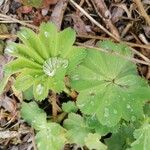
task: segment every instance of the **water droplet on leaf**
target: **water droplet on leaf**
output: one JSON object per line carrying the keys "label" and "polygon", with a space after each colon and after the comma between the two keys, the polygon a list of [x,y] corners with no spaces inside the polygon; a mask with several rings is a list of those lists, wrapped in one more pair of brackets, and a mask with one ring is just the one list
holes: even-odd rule
{"label": "water droplet on leaf", "polygon": [[79,75],[77,74],[73,76],[72,79],[75,80],[79,80]]}
{"label": "water droplet on leaf", "polygon": [[127,109],[131,109],[131,107],[128,103],[127,105]]}
{"label": "water droplet on leaf", "polygon": [[45,31],[44,33],[45,37],[48,37],[49,33]]}
{"label": "water droplet on leaf", "polygon": [[113,112],[115,114],[117,114],[118,113],[116,109],[114,109]]}
{"label": "water droplet on leaf", "polygon": [[94,106],[94,102],[92,101],[90,102],[91,106]]}
{"label": "water droplet on leaf", "polygon": [[132,121],[136,121],[136,117],[134,116],[132,116],[131,119]]}
{"label": "water droplet on leaf", "polygon": [[40,84],[38,84],[36,89],[36,93],[39,95],[41,95],[43,93],[44,87]]}
{"label": "water droplet on leaf", "polygon": [[110,109],[106,108],[104,110],[104,117],[109,117],[109,110]]}
{"label": "water droplet on leaf", "polygon": [[14,46],[13,47],[12,45],[7,47],[6,46],[5,53],[10,54],[12,54],[16,51]]}
{"label": "water droplet on leaf", "polygon": [[124,101],[127,99],[123,98],[123,102]]}
{"label": "water droplet on leaf", "polygon": [[27,31],[23,30],[21,30],[20,34],[24,39],[28,40],[29,39],[29,35]]}
{"label": "water droplet on leaf", "polygon": [[81,108],[85,106],[84,104],[78,104],[78,107]]}
{"label": "water droplet on leaf", "polygon": [[44,62],[43,66],[43,70],[46,75],[51,76],[51,77],[55,75],[58,68],[64,68],[64,70],[67,66],[68,68],[68,60],[58,57],[54,57],[50,58]]}
{"label": "water droplet on leaf", "polygon": [[36,78],[39,76],[37,75],[33,76]]}

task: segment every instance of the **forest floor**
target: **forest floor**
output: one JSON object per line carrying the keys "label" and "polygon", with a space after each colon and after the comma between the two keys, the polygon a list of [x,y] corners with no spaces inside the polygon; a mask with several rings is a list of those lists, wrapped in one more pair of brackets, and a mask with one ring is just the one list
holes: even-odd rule
{"label": "forest floor", "polygon": [[[100,40],[110,39],[116,42],[122,42],[133,48],[136,52],[135,55],[135,59],[140,60],[137,64],[139,75],[144,76],[148,81],[150,78],[150,66],[148,66],[150,59],[150,1],[148,0],[77,0],[43,0],[44,4],[37,8],[25,5],[21,0],[0,0],[0,79],[4,78],[3,77],[3,69],[4,65],[12,59],[11,57],[4,55],[4,50],[7,45],[10,41],[17,41],[16,33],[19,31],[20,27],[25,26],[30,28],[36,30],[42,22],[51,22],[55,23],[60,30],[61,30],[67,27],[73,27],[77,34],[77,38],[76,43],[80,42],[86,46],[95,46],[96,42]],[[35,149],[34,134],[34,130],[28,125],[24,121],[20,116],[20,106],[23,100],[23,95],[19,92],[14,89],[12,85],[13,85],[14,77],[11,77],[8,82],[7,86],[3,95],[0,95],[0,149],[5,150],[28,150]],[[67,145],[65,149],[67,150],[76,149],[73,145]],[[27,0],[23,0],[24,3]],[[46,103],[42,105],[46,106]]]}

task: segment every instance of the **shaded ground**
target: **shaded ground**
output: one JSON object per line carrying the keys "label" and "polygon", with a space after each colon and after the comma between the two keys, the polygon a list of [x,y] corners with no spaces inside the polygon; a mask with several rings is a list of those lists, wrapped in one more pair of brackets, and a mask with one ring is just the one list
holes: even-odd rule
{"label": "shaded ground", "polygon": [[[4,78],[3,77],[3,66],[12,59],[9,56],[3,55],[4,50],[6,45],[11,41],[17,41],[16,34],[20,27],[27,26],[37,31],[38,26],[43,22],[51,21],[55,23],[60,30],[67,27],[71,27],[75,29],[77,33],[77,44],[81,43],[87,46],[94,46],[97,41],[101,39],[107,39],[109,38],[115,41],[123,41],[140,53],[140,55],[136,51],[135,56],[136,60],[142,60],[137,64],[140,75],[145,77],[148,81],[150,78],[150,67],[144,64],[150,64],[150,16],[150,0],[143,0],[142,2],[138,0],[107,0],[103,1],[95,0],[76,0],[76,2],[65,0],[45,0],[44,5],[40,8],[36,8],[23,5],[20,0],[1,0],[0,3],[0,72],[0,79]],[[12,85],[13,85],[14,77],[11,77],[5,89],[4,94],[0,96],[0,149],[15,150],[27,150],[36,149],[34,138],[34,133],[33,129],[28,126],[20,117],[20,105],[23,100],[23,95],[14,89]],[[49,105],[45,102],[43,102],[42,107],[48,112],[52,110],[48,109]],[[66,145],[66,150],[73,149],[77,149],[77,146],[71,145]],[[64,99],[67,97],[63,94],[58,96],[62,99]]]}

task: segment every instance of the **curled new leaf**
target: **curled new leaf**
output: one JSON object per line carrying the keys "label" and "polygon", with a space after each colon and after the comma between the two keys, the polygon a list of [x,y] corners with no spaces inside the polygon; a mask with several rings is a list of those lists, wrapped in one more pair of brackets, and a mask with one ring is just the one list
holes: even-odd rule
{"label": "curled new leaf", "polygon": [[33,86],[34,96],[36,100],[42,100],[47,97],[49,89],[50,89],[56,92],[60,92],[64,90],[65,87],[64,78],[67,75],[75,68],[75,66],[79,64],[86,55],[84,48],[73,46],[76,36],[75,31],[70,28],[68,28],[58,33],[56,26],[51,23],[43,23],[40,27],[39,33],[37,34],[31,30],[27,28],[23,28],[18,34],[18,36],[24,44],[11,43],[6,49],[5,52],[18,58],[5,66],[5,74],[13,74],[17,72],[20,72],[19,76],[18,76],[16,81],[15,86],[18,90],[24,91]]}

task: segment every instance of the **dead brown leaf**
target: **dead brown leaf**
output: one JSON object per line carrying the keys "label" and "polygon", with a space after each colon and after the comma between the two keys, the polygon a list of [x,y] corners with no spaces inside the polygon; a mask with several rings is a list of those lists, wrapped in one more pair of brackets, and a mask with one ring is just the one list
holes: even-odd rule
{"label": "dead brown leaf", "polygon": [[30,6],[22,6],[18,8],[17,11],[18,13],[27,14],[31,12],[32,11],[32,7]]}
{"label": "dead brown leaf", "polygon": [[81,18],[79,18],[81,17],[76,14],[72,14],[71,16],[73,20],[74,24],[74,28],[78,35],[88,35],[85,23],[84,22]]}
{"label": "dead brown leaf", "polygon": [[59,1],[57,0],[43,0],[43,6],[47,7],[47,6],[55,4]]}
{"label": "dead brown leaf", "polygon": [[7,111],[12,113],[13,114],[14,114],[17,108],[16,101],[12,99],[5,95],[0,95],[0,109],[2,107]]}
{"label": "dead brown leaf", "polygon": [[61,27],[61,26],[64,14],[65,11],[68,3],[68,0],[62,0],[58,1],[58,2],[55,7],[51,15],[50,21],[52,21],[57,27],[59,30]]}

